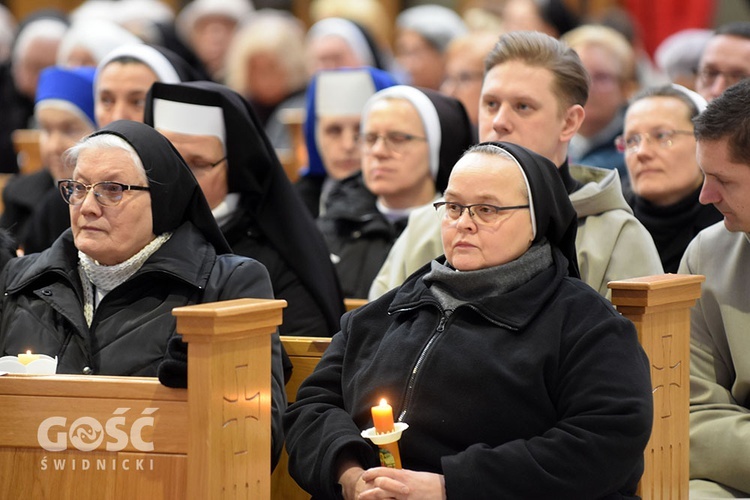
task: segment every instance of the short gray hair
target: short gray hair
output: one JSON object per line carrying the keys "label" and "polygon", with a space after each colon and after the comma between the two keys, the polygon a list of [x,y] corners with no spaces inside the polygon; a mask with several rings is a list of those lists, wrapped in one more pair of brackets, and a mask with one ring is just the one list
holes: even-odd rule
{"label": "short gray hair", "polygon": [[79,157],[82,151],[90,149],[120,149],[126,151],[129,155],[132,162],[138,172],[142,177],[144,181],[148,182],[148,176],[141,159],[133,146],[124,139],[116,135],[109,133],[101,133],[86,137],[70,148],[64,153],[63,160],[66,167],[72,172],[76,165]]}

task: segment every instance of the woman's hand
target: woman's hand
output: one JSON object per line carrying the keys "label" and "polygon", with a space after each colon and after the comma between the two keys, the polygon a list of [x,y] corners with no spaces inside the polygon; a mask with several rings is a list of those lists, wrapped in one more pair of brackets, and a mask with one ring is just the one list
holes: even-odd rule
{"label": "woman's hand", "polygon": [[411,500],[423,500],[446,499],[446,495],[443,476],[439,474],[381,467],[365,470],[358,479],[355,491],[357,500],[377,500],[382,499]]}

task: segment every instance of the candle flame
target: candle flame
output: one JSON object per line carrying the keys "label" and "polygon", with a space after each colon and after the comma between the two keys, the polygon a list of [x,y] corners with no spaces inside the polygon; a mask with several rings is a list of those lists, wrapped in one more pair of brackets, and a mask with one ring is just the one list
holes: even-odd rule
{"label": "candle flame", "polygon": [[32,354],[31,350],[27,350],[26,353],[27,355],[31,355]]}
{"label": "candle flame", "polygon": [[380,406],[386,406],[387,404],[387,400],[385,398],[381,398],[380,402],[379,403]]}

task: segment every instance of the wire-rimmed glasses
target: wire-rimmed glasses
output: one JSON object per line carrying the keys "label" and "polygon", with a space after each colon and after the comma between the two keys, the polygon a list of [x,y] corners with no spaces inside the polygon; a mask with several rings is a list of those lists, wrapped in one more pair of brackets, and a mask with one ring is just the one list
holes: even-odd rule
{"label": "wire-rimmed glasses", "polygon": [[391,131],[383,134],[377,134],[372,132],[358,135],[357,140],[364,153],[370,153],[381,138],[387,150],[398,154],[402,153],[411,142],[418,141],[426,141],[426,138],[402,132],[395,131]]}
{"label": "wire-rimmed glasses", "polygon": [[93,191],[96,201],[103,206],[117,206],[122,200],[124,191],[136,190],[137,191],[148,191],[151,189],[146,186],[130,185],[112,181],[104,181],[91,184],[86,184],[70,179],[67,179],[58,181],[58,187],[64,201],[70,205],[80,205],[85,199],[89,191]]}
{"label": "wire-rimmed glasses", "polygon": [[638,151],[644,139],[649,143],[653,138],[663,149],[670,148],[673,144],[673,140],[674,136],[680,134],[689,135],[693,135],[694,131],[680,130],[673,129],[671,130],[659,130],[648,133],[634,134],[626,136],[620,135],[615,139],[615,143],[617,150],[626,154],[632,154]]}

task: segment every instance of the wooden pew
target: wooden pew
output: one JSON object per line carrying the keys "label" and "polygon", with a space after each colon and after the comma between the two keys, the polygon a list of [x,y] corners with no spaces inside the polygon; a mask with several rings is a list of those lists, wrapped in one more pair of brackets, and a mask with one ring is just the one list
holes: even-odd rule
{"label": "wooden pew", "polygon": [[690,309],[701,295],[701,284],[706,278],[700,275],[687,275],[667,274],[612,282],[608,285],[612,292],[612,302],[618,311],[635,323],[640,341],[650,360],[654,402],[654,418],[652,434],[645,453],[645,469],[639,487],[639,495],[645,500],[687,499],[689,495],[689,374]]}
{"label": "wooden pew", "polygon": [[153,378],[70,375],[36,376],[12,375],[0,376],[0,498],[15,499],[179,499],[200,500],[225,498],[270,499],[271,395],[271,335],[282,320],[283,300],[243,299],[176,308],[177,329],[188,343],[188,389],[169,389]]}
{"label": "wooden pew", "polygon": [[12,141],[18,157],[19,172],[24,175],[33,173],[39,170],[43,167],[39,143],[40,139],[41,131],[37,129],[17,129],[12,132]]}
{"label": "wooden pew", "polygon": [[[699,297],[703,276],[668,274],[611,282],[612,302],[620,312],[634,322],[640,341],[650,360],[654,399],[654,427],[645,454],[645,470],[638,490],[644,500],[687,499],[689,476],[689,357],[690,309]],[[294,366],[293,380],[287,386],[289,401],[294,401],[300,382],[312,372],[331,339],[325,338],[281,337]],[[310,497],[295,484],[287,473],[284,478],[275,477],[274,491],[297,492],[280,498],[295,500]]]}

